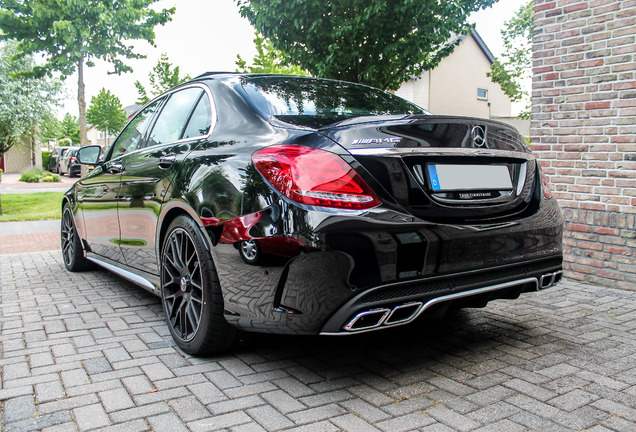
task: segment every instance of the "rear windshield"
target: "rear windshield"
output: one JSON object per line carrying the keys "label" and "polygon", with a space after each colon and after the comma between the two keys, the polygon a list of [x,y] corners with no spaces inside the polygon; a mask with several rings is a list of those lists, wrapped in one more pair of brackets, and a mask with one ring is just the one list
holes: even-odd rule
{"label": "rear windshield", "polygon": [[425,110],[416,105],[390,93],[366,86],[339,81],[321,79],[267,76],[246,78],[243,82],[244,89],[258,110],[266,116],[276,116],[283,119],[301,116],[314,116],[332,118],[336,121],[358,116],[428,114]]}

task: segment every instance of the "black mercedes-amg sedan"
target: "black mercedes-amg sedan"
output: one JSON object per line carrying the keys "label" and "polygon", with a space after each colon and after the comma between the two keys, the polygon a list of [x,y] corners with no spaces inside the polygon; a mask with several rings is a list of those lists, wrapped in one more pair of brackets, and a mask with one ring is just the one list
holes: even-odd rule
{"label": "black mercedes-amg sedan", "polygon": [[440,316],[450,309],[485,306],[491,299],[515,299],[522,293],[551,287],[562,278],[562,215],[536,160],[517,131],[506,124],[484,119],[432,115],[417,106],[387,92],[356,84],[315,78],[209,72],[152,100],[135,115],[100,161],[98,146],[83,147],[78,153],[79,162],[97,166],[64,194],[61,236],[64,263],[70,271],[81,271],[93,262],[161,296],[170,333],[184,352],[202,356],[232,348],[244,332],[337,335],[354,334],[406,324],[425,314]]}

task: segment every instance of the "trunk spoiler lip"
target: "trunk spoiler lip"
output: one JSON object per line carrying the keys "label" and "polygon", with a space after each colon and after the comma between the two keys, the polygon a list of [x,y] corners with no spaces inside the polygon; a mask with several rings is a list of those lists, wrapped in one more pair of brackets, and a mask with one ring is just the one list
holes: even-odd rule
{"label": "trunk spoiler lip", "polygon": [[376,116],[366,116],[351,118],[319,128],[317,131],[324,132],[335,129],[351,126],[377,123],[388,124],[401,122],[405,122],[418,124],[439,122],[444,123],[488,124],[509,129],[518,132],[515,127],[501,121],[492,119],[487,119],[478,117],[462,116],[441,115],[423,114],[415,115],[398,115]]}

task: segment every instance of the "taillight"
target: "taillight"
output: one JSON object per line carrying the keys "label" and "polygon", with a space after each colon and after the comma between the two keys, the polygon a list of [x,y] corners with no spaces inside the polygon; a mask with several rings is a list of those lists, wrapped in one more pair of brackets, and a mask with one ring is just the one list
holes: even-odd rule
{"label": "taillight", "polygon": [[543,194],[547,199],[552,198],[552,195],[547,176],[546,175],[543,171],[538,163],[537,162],[537,167],[539,171],[540,175]]}
{"label": "taillight", "polygon": [[259,150],[253,154],[252,159],[256,168],[272,186],[285,196],[294,201],[308,205],[350,209],[368,209],[380,205],[380,200],[361,177],[339,156],[333,153],[319,149],[295,145],[278,145]]}

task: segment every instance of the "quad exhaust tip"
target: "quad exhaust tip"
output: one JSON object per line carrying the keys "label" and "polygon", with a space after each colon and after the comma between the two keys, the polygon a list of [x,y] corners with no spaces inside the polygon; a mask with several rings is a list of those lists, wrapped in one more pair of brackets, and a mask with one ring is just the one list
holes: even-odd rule
{"label": "quad exhaust tip", "polygon": [[424,304],[421,302],[413,302],[397,306],[391,309],[385,308],[373,309],[359,313],[350,321],[344,326],[345,330],[350,332],[373,329],[383,325],[388,326],[403,324],[408,322],[415,318]]}
{"label": "quad exhaust tip", "polygon": [[539,289],[544,289],[549,288],[561,281],[563,274],[562,270],[560,270],[555,272],[547,273],[541,276],[539,283]]}

